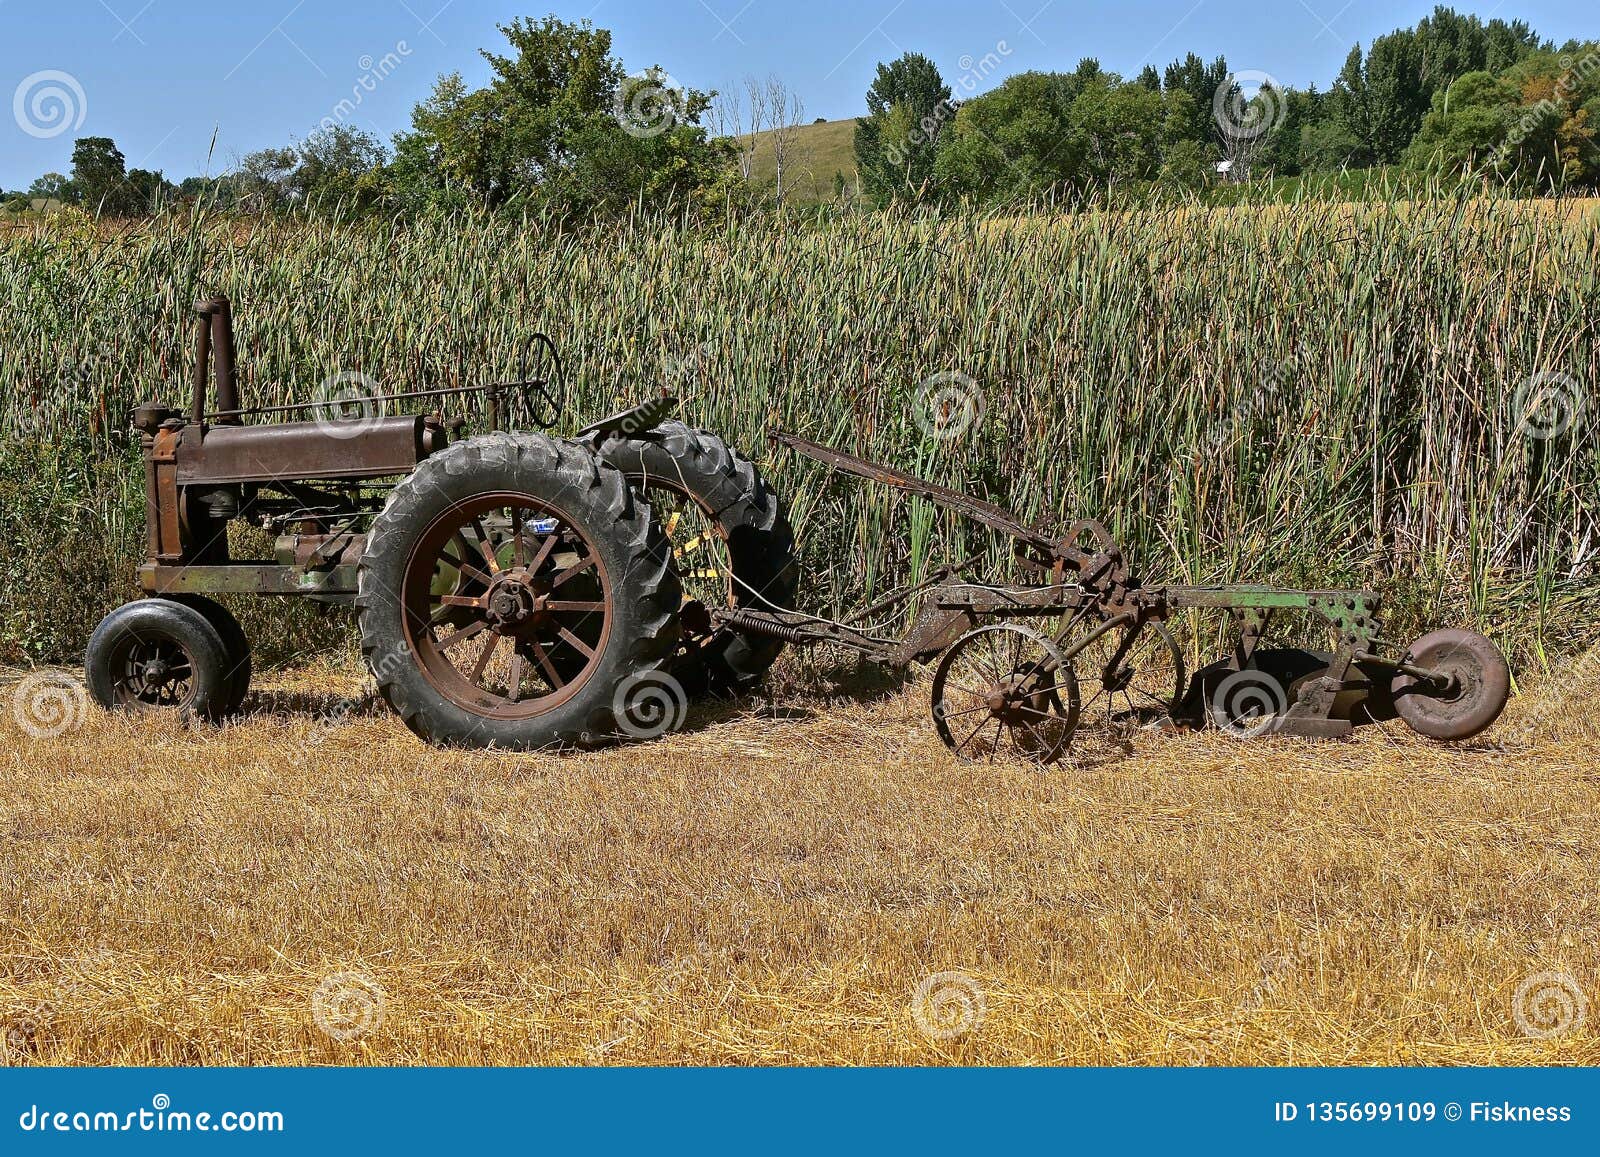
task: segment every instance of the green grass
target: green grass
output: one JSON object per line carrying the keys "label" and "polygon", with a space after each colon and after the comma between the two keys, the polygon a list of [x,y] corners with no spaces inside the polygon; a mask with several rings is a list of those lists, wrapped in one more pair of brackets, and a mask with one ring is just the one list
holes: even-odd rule
{"label": "green grass", "polygon": [[[498,217],[439,217],[358,225],[169,217],[105,232],[70,210],[0,236],[0,426],[8,448],[0,453],[0,605],[7,607],[0,652],[70,656],[101,612],[127,595],[143,519],[125,410],[152,393],[181,404],[190,355],[188,308],[219,289],[234,299],[246,400],[308,399],[334,373],[357,370],[389,386],[453,385],[511,371],[516,350],[534,329],[552,333],[569,359],[568,429],[671,384],[684,393],[683,414],[760,457],[788,502],[805,557],[807,608],[843,607],[948,558],[986,550],[996,577],[1007,575],[1005,548],[961,521],[765,449],[764,431],[779,425],[953,485],[1058,526],[1087,515],[1104,519],[1150,581],[1376,584],[1391,595],[1396,638],[1422,623],[1474,622],[1521,654],[1576,646],[1600,625],[1600,591],[1591,551],[1600,534],[1600,443],[1593,424],[1600,373],[1600,221],[1557,205],[1490,198],[1339,205],[1317,200],[1228,209],[1177,208],[1014,218],[783,214],[696,225],[652,216],[582,231]],[[1546,442],[1525,435],[1519,388],[1535,373],[1566,374],[1587,404],[1588,422]],[[926,434],[928,383],[955,373],[970,379],[981,413],[968,431],[944,441]]]}
{"label": "green grass", "polygon": [[[854,190],[856,178],[854,143],[855,118],[802,125],[798,128],[793,146],[794,157],[785,174],[786,198],[797,204],[812,204],[832,200],[835,190],[835,174],[843,174],[849,189]],[[757,134],[751,180],[759,186],[770,189],[776,177],[776,161],[770,132]]]}

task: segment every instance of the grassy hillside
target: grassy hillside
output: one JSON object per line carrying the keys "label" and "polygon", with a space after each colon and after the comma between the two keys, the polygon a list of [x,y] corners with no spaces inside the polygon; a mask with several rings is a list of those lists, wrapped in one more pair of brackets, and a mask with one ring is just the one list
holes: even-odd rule
{"label": "grassy hillside", "polygon": [[[856,174],[853,140],[855,118],[845,120],[827,121],[802,126],[797,129],[790,172],[784,174],[790,200],[801,203],[811,203],[830,199],[834,192],[835,173],[842,173],[850,187],[854,186]],[[758,183],[770,186],[775,179],[776,163],[770,131],[757,134],[753,176]]]}

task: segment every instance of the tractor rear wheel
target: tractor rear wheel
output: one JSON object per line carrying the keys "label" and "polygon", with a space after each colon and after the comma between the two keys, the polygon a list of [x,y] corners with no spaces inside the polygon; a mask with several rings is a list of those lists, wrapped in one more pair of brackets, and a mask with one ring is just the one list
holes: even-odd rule
{"label": "tractor rear wheel", "polygon": [[794,553],[794,535],[778,497],[753,462],[715,434],[673,420],[636,435],[612,435],[597,447],[603,459],[620,469],[653,506],[671,543],[674,564],[683,585],[684,644],[670,671],[691,695],[739,693],[757,684],[782,650],[781,641],[712,628],[709,612],[711,608],[793,609],[799,571]]}
{"label": "tractor rear wheel", "polygon": [[433,743],[523,750],[563,746],[595,746],[630,730],[631,693],[649,693],[645,685],[675,650],[680,585],[670,565],[666,540],[648,505],[633,493],[622,474],[582,446],[541,435],[494,434],[458,442],[422,461],[412,475],[396,486],[374,524],[358,573],[358,607],[363,654],[385,698],[414,732]]}

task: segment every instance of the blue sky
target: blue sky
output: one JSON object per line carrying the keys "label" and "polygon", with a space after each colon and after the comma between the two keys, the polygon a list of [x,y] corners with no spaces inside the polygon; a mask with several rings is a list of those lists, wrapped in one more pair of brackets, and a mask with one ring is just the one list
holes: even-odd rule
{"label": "blue sky", "polygon": [[[408,124],[410,110],[441,73],[457,70],[480,82],[488,71],[477,50],[502,43],[494,26],[519,15],[590,19],[614,32],[616,52],[631,70],[659,63],[680,83],[701,88],[725,87],[746,74],[778,73],[805,101],[807,118],[857,115],[876,63],[915,49],[935,58],[949,81],[987,56],[1000,63],[976,88],[987,88],[1012,71],[1070,67],[1087,54],[1127,76],[1193,50],[1208,58],[1222,52],[1235,70],[1260,70],[1287,84],[1327,83],[1353,43],[1414,22],[1433,8],[1432,0],[1132,0],[1126,3],[1070,3],[1065,0],[815,0],[801,5],[785,0],[582,0],[575,4],[552,0],[242,0],[220,5],[178,0],[0,0],[0,102],[9,97],[12,116],[0,116],[0,188],[21,188],[45,170],[66,171],[75,136],[111,136],[134,167],[163,169],[170,178],[226,169],[238,155],[307,135],[344,100],[350,120],[385,139]],[[1554,40],[1600,36],[1600,16],[1591,0],[1488,0],[1454,5],[1461,11],[1523,19]]]}

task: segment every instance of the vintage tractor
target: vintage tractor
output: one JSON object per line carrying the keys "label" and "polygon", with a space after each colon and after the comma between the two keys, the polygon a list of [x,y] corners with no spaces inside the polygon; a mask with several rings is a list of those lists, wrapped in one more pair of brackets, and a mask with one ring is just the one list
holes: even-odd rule
{"label": "vintage tractor", "polygon": [[[239,403],[231,304],[218,296],[197,305],[194,387],[187,414],[147,401],[132,412],[144,449],[149,553],[137,576],[147,597],[120,607],[98,624],[86,652],[87,684],[96,701],[109,708],[172,707],[193,718],[218,719],[239,709],[250,682],[250,649],[236,618],[213,597],[225,594],[292,596],[356,606],[363,654],[383,696],[414,732],[433,742],[518,749],[592,745],[640,728],[629,719],[656,689],[737,687],[758,678],[777,653],[777,644],[713,625],[711,606],[789,607],[794,591],[792,536],[775,497],[749,461],[713,435],[666,420],[672,400],[660,397],[583,429],[575,439],[498,429],[513,403],[525,407],[541,432],[554,426],[562,404],[561,366],[552,343],[536,334],[523,349],[518,380],[385,394],[345,389],[310,403],[248,408]],[[462,439],[464,418],[443,413],[384,416],[389,402],[477,394],[491,431]],[[234,558],[228,528],[242,522],[273,537],[271,559]]]}

